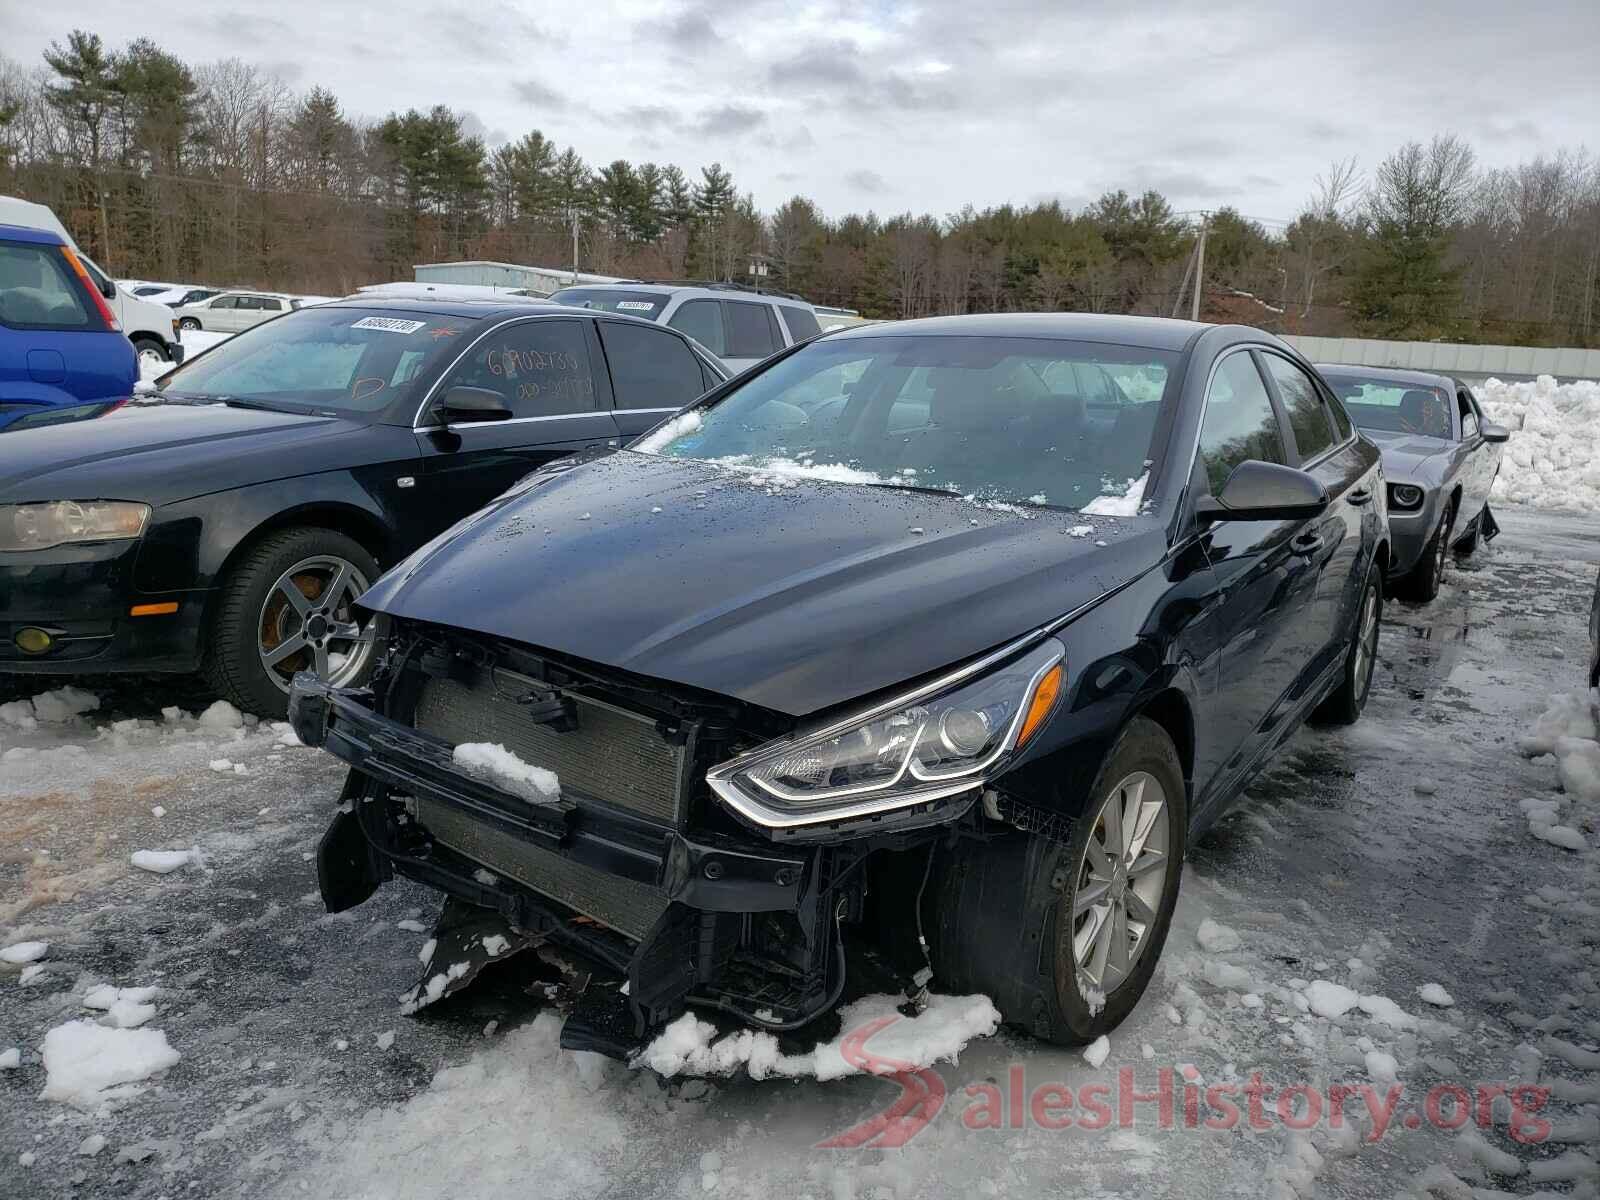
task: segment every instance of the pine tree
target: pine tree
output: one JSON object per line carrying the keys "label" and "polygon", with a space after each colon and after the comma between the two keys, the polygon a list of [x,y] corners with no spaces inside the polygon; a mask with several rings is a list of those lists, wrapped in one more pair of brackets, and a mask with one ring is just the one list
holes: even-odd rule
{"label": "pine tree", "polygon": [[55,43],[44,54],[45,61],[60,79],[46,86],[45,94],[48,103],[59,112],[69,129],[88,139],[88,154],[81,160],[83,189],[93,197],[99,213],[101,256],[110,264],[111,252],[105,193],[101,178],[106,122],[118,101],[115,57],[106,52],[99,36],[75,29],[70,33],[66,49]]}

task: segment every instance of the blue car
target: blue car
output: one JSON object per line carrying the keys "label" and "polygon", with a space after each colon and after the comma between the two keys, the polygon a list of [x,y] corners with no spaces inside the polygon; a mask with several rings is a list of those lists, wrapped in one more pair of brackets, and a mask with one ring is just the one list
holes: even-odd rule
{"label": "blue car", "polygon": [[115,316],[70,247],[54,232],[0,223],[0,432],[94,416],[131,397],[138,375],[137,355]]}

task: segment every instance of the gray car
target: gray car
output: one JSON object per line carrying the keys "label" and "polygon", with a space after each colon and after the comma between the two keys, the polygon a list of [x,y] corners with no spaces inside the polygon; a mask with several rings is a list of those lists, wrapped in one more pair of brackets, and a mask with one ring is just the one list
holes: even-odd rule
{"label": "gray car", "polygon": [[1435,597],[1451,547],[1466,555],[1499,531],[1487,504],[1509,430],[1486,419],[1468,384],[1449,376],[1390,368],[1320,364],[1317,368],[1343,402],[1355,424],[1380,447],[1387,482],[1395,591],[1408,599],[1427,601]]}

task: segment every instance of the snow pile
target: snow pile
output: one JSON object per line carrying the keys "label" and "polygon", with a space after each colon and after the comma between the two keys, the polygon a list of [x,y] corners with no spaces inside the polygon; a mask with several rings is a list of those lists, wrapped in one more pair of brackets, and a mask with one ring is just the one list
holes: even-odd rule
{"label": "snow pile", "polygon": [[1559,385],[1547,374],[1530,383],[1505,383],[1493,378],[1476,390],[1487,417],[1512,431],[1492,493],[1492,498],[1552,509],[1600,510],[1600,384],[1591,380]]}
{"label": "snow pile", "polygon": [[[991,1036],[1000,1025],[1000,1014],[988,997],[980,995],[954,996],[932,995],[924,1011],[909,1019],[899,1012],[904,996],[872,995],[841,1008],[841,1036],[802,1055],[783,1055],[773,1034],[745,1029],[716,1039],[716,1027],[688,1012],[673,1022],[633,1060],[633,1066],[648,1068],[662,1075],[730,1075],[743,1068],[753,1079],[811,1077],[824,1081],[860,1073],[863,1069],[853,1059],[865,1059],[877,1074],[930,1066],[938,1061],[955,1061],[960,1051],[974,1038]],[[861,1034],[873,1026],[879,1027],[864,1039]]]}
{"label": "snow pile", "polygon": [[1126,480],[1122,485],[1122,495],[1100,495],[1078,510],[1085,514],[1109,516],[1137,516],[1143,494],[1148,483],[1149,475],[1148,471],[1138,478]]}
{"label": "snow pile", "polygon": [[177,870],[199,859],[198,847],[185,850],[166,851],[150,850],[139,850],[132,853],[129,860],[133,866],[157,874],[167,874]]}
{"label": "snow pile", "polygon": [[42,1055],[48,1078],[40,1099],[58,1101],[93,1110],[108,1102],[128,1098],[144,1090],[137,1083],[177,1063],[181,1055],[168,1044],[164,1031],[156,1030],[107,1028],[88,1020],[74,1020],[50,1030],[45,1037]]}
{"label": "snow pile", "polygon": [[[1555,695],[1535,722],[1533,728],[1519,740],[1518,747],[1523,755],[1534,759],[1546,755],[1555,757],[1561,789],[1577,804],[1600,803],[1600,692]],[[1561,799],[1532,797],[1518,802],[1534,836],[1566,849],[1581,850],[1588,848],[1579,813],[1563,824],[1560,819]]]}
{"label": "snow pile", "polygon": [[629,448],[644,453],[657,454],[671,442],[679,437],[699,430],[703,424],[701,410],[695,409],[671,418]]}
{"label": "snow pile", "polygon": [[45,956],[49,943],[45,941],[26,941],[13,944],[0,950],[0,962],[17,965],[33,963]]}
{"label": "snow pile", "polygon": [[560,784],[556,773],[526,763],[501,745],[492,743],[463,743],[456,746],[453,753],[453,762],[470,775],[534,804],[556,804],[560,798]]}
{"label": "snow pile", "polygon": [[23,699],[0,704],[0,723],[26,730],[34,729],[40,724],[64,724],[76,717],[99,708],[100,700],[96,695],[78,688],[68,686],[35,695],[32,699]]}

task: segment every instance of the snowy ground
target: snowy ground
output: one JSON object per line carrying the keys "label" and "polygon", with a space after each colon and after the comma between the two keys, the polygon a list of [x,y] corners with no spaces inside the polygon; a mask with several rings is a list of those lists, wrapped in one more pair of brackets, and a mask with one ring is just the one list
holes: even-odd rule
{"label": "snowy ground", "polygon": [[[348,915],[322,913],[310,858],[342,778],[332,759],[170,685],[136,682],[61,698],[0,708],[0,1196],[639,1197],[1196,1196],[1596,1195],[1600,1125],[1600,778],[1592,710],[1581,695],[1587,655],[1584,627],[1600,542],[1594,521],[1506,508],[1501,539],[1449,576],[1434,604],[1390,608],[1369,711],[1352,731],[1305,730],[1234,814],[1193,848],[1174,930],[1149,995],[1099,1055],[1052,1049],[1002,1031],[936,1069],[947,1097],[935,1120],[900,1149],[817,1149],[901,1094],[889,1080],[669,1079],[556,1049],[557,1018],[523,993],[511,962],[413,1019],[398,1015],[398,996],[414,982],[437,902],[422,889],[394,884]],[[1208,1087],[1261,1074],[1268,1087],[1376,1083],[1395,1075],[1404,1099],[1381,1139],[1355,1101],[1356,1124],[1294,1133],[1273,1115],[1262,1130],[1183,1128],[1184,1066]],[[1138,1104],[1133,1128],[1051,1130],[1008,1106],[1012,1088],[1116,1086],[1123,1067],[1149,1092],[1163,1066],[1177,1071],[1178,1128],[1160,1129],[1153,1103]],[[1527,1145],[1507,1137],[1504,1102],[1481,1134],[1407,1126],[1431,1086],[1545,1085],[1549,1137]],[[166,875],[130,865],[137,850],[191,851]],[[980,1097],[1007,1098],[1000,1129],[968,1128]],[[1569,828],[1576,850],[1544,835]]]}

